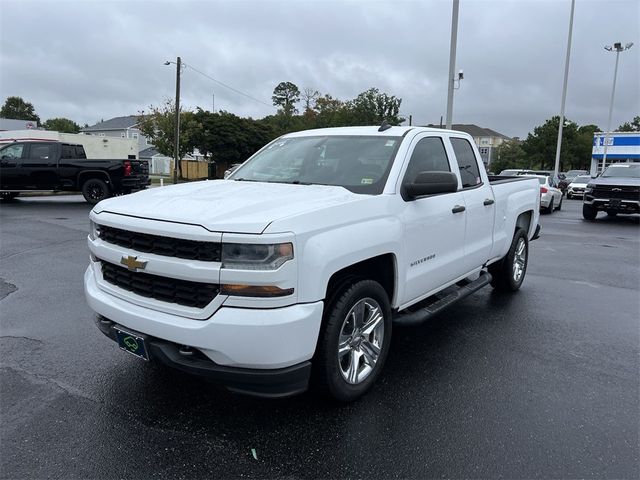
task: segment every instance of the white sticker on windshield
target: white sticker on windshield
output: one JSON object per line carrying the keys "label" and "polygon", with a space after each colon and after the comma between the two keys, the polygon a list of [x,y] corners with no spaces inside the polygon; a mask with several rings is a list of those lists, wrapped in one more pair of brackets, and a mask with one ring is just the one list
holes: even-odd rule
{"label": "white sticker on windshield", "polygon": [[394,140],[387,140],[385,144],[385,147],[393,147],[395,145],[396,141]]}
{"label": "white sticker on windshield", "polygon": [[368,185],[373,184],[373,179],[371,178],[362,178],[361,180],[361,184]]}

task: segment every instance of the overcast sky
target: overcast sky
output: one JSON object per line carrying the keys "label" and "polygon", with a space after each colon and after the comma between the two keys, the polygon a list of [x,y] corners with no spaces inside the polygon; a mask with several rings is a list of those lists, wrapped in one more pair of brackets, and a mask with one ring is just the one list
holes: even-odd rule
{"label": "overcast sky", "polygon": [[[186,64],[265,103],[260,103],[229,90],[187,67],[182,75],[182,100],[185,107],[211,109],[215,91],[215,108],[257,118],[276,112],[270,101],[273,89],[280,81],[291,81],[301,88],[310,87],[346,101],[372,86],[402,99],[401,114],[413,116],[414,124],[438,123],[446,110],[452,0],[380,1],[265,0],[187,1],[70,1],[0,0],[0,101],[15,94],[32,103],[42,120],[62,116],[83,124],[138,112],[175,95],[175,66],[162,65],[180,55]],[[571,0],[460,0],[457,69],[464,69],[465,78],[455,94],[453,123],[474,123],[508,135],[524,137],[551,115],[559,115]],[[634,47],[621,54],[612,127],[640,114],[640,0],[576,0],[566,116],[580,124],[593,123],[606,128],[616,54],[603,50],[605,44],[635,42]]]}

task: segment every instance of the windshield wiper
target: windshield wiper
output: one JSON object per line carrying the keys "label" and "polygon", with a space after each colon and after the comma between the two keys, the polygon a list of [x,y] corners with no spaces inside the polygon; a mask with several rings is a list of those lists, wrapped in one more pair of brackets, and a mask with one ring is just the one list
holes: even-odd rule
{"label": "windshield wiper", "polygon": [[258,182],[258,180],[249,179],[243,178],[236,178],[238,179],[234,179],[234,181],[241,181],[254,182]]}

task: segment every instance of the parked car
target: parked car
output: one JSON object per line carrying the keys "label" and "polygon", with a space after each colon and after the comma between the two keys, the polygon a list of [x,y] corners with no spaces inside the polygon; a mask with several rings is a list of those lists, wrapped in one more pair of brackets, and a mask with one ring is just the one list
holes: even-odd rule
{"label": "parked car", "polygon": [[568,186],[566,194],[567,198],[571,199],[575,197],[580,197],[582,198],[587,185],[593,178],[589,175],[580,175],[575,177]]}
{"label": "parked car", "polygon": [[418,325],[453,303],[490,283],[500,291],[519,290],[527,270],[529,242],[539,234],[539,181],[526,177],[489,179],[472,137],[465,133],[438,129],[382,126],[356,127],[309,130],[284,135],[259,151],[226,180],[188,183],[138,193],[130,198],[113,198],[100,203],[90,212],[90,263],[84,278],[86,299],[97,315],[96,326],[126,352],[221,382],[230,390],[273,398],[303,392],[312,380],[320,390],[341,401],[352,401],[370,388],[380,374],[391,345],[392,323]]}
{"label": "parked car", "polygon": [[585,170],[569,170],[569,171],[565,173],[565,180],[566,180],[570,183],[578,176],[580,176],[589,175],[589,171]]}
{"label": "parked car", "polygon": [[563,198],[563,194],[557,185],[557,179],[556,181],[552,175],[538,175],[524,174],[520,176],[533,177],[538,179],[540,186],[540,208],[542,212],[550,214],[555,210],[561,210]]}
{"label": "parked car", "polygon": [[87,159],[83,146],[53,141],[33,141],[29,142],[13,142],[0,147],[0,197],[5,200],[13,199],[23,192],[40,191],[80,191],[88,203],[96,203],[113,195],[125,194],[146,188],[149,183],[147,160],[127,159],[112,160],[108,159]]}
{"label": "parked car", "polygon": [[236,169],[242,165],[242,163],[231,164],[230,168],[225,171],[223,177],[225,179],[229,177]]}
{"label": "parked car", "polygon": [[640,163],[620,163],[611,165],[605,169],[599,177],[590,180],[586,187],[583,202],[583,219],[594,221],[599,211],[604,211],[610,216],[615,216],[619,214],[640,214]]}

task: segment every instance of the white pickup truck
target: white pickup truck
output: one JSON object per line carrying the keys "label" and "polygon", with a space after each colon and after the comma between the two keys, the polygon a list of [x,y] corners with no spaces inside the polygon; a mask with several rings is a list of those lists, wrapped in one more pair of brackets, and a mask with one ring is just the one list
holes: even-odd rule
{"label": "white pickup truck", "polygon": [[131,354],[216,380],[233,391],[268,397],[287,396],[305,391],[310,384],[341,401],[354,400],[369,388],[380,374],[389,349],[393,323],[417,324],[489,283],[502,290],[515,291],[521,286],[527,268],[529,241],[537,237],[540,205],[539,180],[525,177],[488,177],[471,136],[450,130],[387,126],[375,127],[350,127],[297,132],[278,138],[256,153],[226,180],[206,181],[158,188],[98,203],[91,212],[90,263],[85,275],[85,294],[100,330]]}

